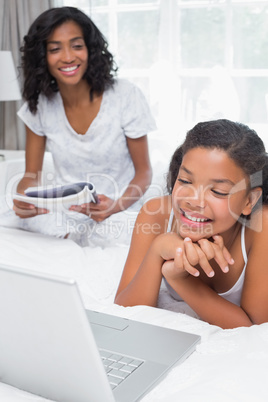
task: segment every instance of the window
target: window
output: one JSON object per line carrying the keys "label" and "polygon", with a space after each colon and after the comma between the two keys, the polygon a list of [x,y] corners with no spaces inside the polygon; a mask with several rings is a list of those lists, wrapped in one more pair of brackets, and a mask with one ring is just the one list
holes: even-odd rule
{"label": "window", "polygon": [[268,1],[230,0],[94,0],[63,0],[64,5],[77,6],[89,15],[107,38],[110,50],[115,56],[119,69],[118,75],[129,79],[139,85],[147,97],[157,121],[159,129],[158,135],[178,144],[184,136],[186,131],[199,121],[223,117],[243,122],[256,129],[268,146],[267,124],[268,110]]}

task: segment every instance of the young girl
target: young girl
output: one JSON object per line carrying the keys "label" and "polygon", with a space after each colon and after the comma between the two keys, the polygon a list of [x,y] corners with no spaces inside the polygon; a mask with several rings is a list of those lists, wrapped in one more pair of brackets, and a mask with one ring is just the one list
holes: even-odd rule
{"label": "young girl", "polygon": [[[40,15],[33,23],[24,39],[22,63],[25,80],[23,94],[26,101],[18,113],[26,125],[27,134],[26,151],[26,168],[25,175],[18,186],[18,192],[23,193],[26,188],[38,185],[45,149],[51,151],[55,167],[55,184],[64,184],[82,181],[92,181],[95,185],[99,201],[98,205],[93,203],[71,207],[77,217],[83,215],[88,225],[86,234],[91,235],[97,223],[111,218],[109,223],[120,222],[120,212],[129,208],[134,211],[141,209],[135,203],[145,192],[151,181],[151,170],[147,142],[147,133],[155,129],[155,124],[144,96],[138,88],[126,80],[115,79],[116,67],[105,38],[87,15],[74,7],[51,8]],[[67,215],[57,229],[52,216],[40,217],[35,226],[35,217],[49,212],[36,208],[30,204],[14,201],[14,209],[20,218],[34,218],[25,220],[24,226],[47,232],[64,233],[68,232]],[[108,226],[102,229],[104,245],[109,235]],[[81,228],[81,218],[77,225]],[[110,238],[116,234],[112,230]],[[86,229],[80,230],[85,234]]]}
{"label": "young girl", "polygon": [[231,328],[268,322],[268,253],[267,249],[268,229],[268,161],[263,143],[256,133],[244,125],[226,120],[217,120],[197,124],[187,135],[184,143],[175,152],[171,160],[168,178],[168,185],[171,195],[151,200],[142,208],[136,222],[129,253],[116,296],[115,302],[125,306],[131,306],[139,304],[156,306],[161,282],[163,278],[172,296],[178,300],[184,300],[203,320],[223,328]]}

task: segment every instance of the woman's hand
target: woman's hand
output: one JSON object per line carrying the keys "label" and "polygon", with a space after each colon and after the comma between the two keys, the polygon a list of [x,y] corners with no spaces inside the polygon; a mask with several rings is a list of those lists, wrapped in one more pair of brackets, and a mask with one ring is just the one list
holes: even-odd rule
{"label": "woman's hand", "polygon": [[13,200],[14,206],[13,204],[13,209],[15,212],[15,214],[21,218],[28,218],[35,217],[35,216],[49,213],[48,209],[38,208],[32,204],[31,204],[13,199],[15,200]]}
{"label": "woman's hand", "polygon": [[174,257],[164,262],[162,269],[162,274],[167,278],[165,279],[172,278],[173,279],[185,277],[189,275],[198,276],[200,275],[200,271],[196,267],[203,270],[208,277],[213,277],[215,273],[208,261],[214,259],[225,274],[229,271],[229,263],[231,266],[234,262],[230,254],[224,245],[222,237],[217,235],[213,237],[214,242],[207,239],[200,239],[197,243],[193,243],[190,238],[185,238],[182,244],[174,250]]}
{"label": "woman's hand", "polygon": [[70,210],[85,214],[97,222],[100,222],[106,219],[113,214],[120,211],[117,207],[117,201],[110,198],[102,194],[98,194],[98,201],[97,203],[93,203],[93,202],[80,205],[74,205],[70,207]]}

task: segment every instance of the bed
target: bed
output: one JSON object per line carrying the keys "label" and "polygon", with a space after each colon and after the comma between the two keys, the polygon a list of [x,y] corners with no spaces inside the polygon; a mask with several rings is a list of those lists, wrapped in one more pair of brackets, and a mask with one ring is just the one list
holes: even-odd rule
{"label": "bed", "polygon": [[[201,321],[184,302],[175,302],[163,286],[161,289],[157,308],[142,306],[127,308],[113,304],[114,297],[128,251],[128,245],[111,245],[105,248],[97,247],[81,247],[71,240],[33,233],[17,229],[15,225],[0,226],[0,263],[73,278],[77,281],[85,307],[91,309],[171,328],[199,334],[202,340],[192,355],[180,365],[174,367],[162,381],[141,400],[145,402],[177,402],[196,401],[201,402],[238,401],[268,401],[268,386],[267,382],[268,364],[268,323],[248,328],[239,328],[231,330],[225,330]],[[0,402],[41,402],[47,400],[1,383],[0,384]],[[1,185],[1,209],[5,208],[7,198],[3,191],[7,191],[7,182],[11,182],[8,172],[8,161],[0,163]],[[23,165],[23,155],[20,155],[11,177],[15,177]],[[159,162],[155,163],[159,169]]]}

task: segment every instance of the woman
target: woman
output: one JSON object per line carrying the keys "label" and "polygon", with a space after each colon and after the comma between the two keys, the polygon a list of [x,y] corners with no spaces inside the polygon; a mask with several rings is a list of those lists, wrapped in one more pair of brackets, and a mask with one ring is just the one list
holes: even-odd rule
{"label": "woman", "polygon": [[[122,211],[136,211],[140,208],[136,201],[140,199],[150,184],[152,176],[147,143],[147,132],[155,129],[155,124],[143,95],[137,87],[127,81],[113,78],[116,70],[113,58],[107,47],[107,43],[101,33],[88,16],[73,7],[52,8],[41,14],[33,23],[24,39],[23,54],[23,69],[25,78],[23,94],[26,101],[18,113],[26,125],[27,134],[26,149],[26,168],[24,177],[19,183],[17,191],[22,194],[26,188],[38,185],[46,146],[52,154],[55,167],[55,184],[63,184],[80,181],[92,181],[96,188],[99,202],[72,206],[75,217],[67,214],[52,225],[53,216],[37,220],[33,217],[49,212],[14,200],[15,213],[22,218],[33,218],[23,223],[24,228],[62,235],[70,233],[70,227],[75,237],[83,234],[85,245],[88,238],[94,236],[104,242],[109,238],[114,238],[114,229],[108,233],[110,226],[114,224],[121,227],[121,232],[127,236],[130,228]],[[85,216],[83,230],[78,216]],[[105,220],[105,230],[96,224]],[[73,221],[68,225],[68,218]]]}

